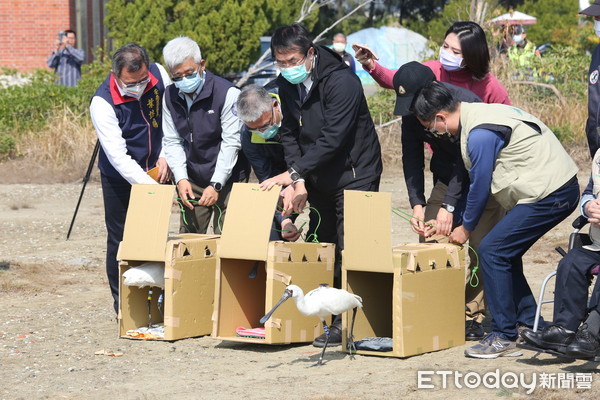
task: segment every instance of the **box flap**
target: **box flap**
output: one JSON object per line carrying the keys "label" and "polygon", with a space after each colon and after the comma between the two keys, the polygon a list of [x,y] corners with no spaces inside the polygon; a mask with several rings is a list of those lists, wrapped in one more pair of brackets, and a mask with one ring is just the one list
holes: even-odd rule
{"label": "box flap", "polygon": [[129,204],[124,228],[123,239],[119,247],[117,258],[123,260],[164,261],[167,241],[171,210],[175,188],[173,185],[150,185],[134,184],[132,186]]}
{"label": "box flap", "polygon": [[385,193],[345,190],[344,195],[344,253],[342,258],[344,266],[347,270],[353,270],[383,272],[393,272],[391,234],[391,193]]}
{"label": "box flap", "polygon": [[267,256],[270,233],[279,195],[279,187],[277,186],[268,191],[261,190],[258,184],[234,183],[229,199],[221,239],[219,245],[219,256],[223,258],[230,258],[260,260],[266,260]]}

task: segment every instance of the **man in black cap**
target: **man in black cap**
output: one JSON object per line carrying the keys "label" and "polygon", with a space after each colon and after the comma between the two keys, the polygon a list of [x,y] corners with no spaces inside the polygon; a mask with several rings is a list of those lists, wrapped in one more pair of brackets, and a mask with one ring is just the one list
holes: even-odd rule
{"label": "man in black cap", "polygon": [[[586,133],[591,157],[594,157],[597,149],[600,148],[600,135],[598,131],[600,124],[599,114],[600,110],[600,84],[598,84],[600,71],[600,46],[597,46],[593,53],[589,69],[588,90],[588,117],[586,125]],[[594,28],[596,35],[600,36],[600,0],[595,0],[593,4],[579,13],[580,14],[590,16],[594,18]]]}
{"label": "man in black cap", "polygon": [[[435,76],[429,68],[417,62],[409,62],[401,67],[394,75],[393,82],[397,96],[394,114],[403,116],[401,141],[403,152],[402,156],[404,175],[408,191],[409,201],[413,211],[412,229],[420,236],[420,241],[425,241],[427,234],[425,221],[435,224],[438,234],[449,235],[455,223],[460,220],[459,211],[465,206],[460,204],[463,182],[468,180],[468,175],[460,158],[459,141],[437,130],[427,131],[412,113],[412,102],[421,89],[435,80]],[[471,261],[465,290],[466,304],[466,340],[480,340],[484,334],[482,323],[485,316],[485,308],[482,279],[478,272],[477,257],[471,251],[470,256]],[[470,246],[476,250],[479,243],[483,237],[506,213],[491,197],[480,221],[470,238]],[[426,201],[424,191],[424,174],[425,162],[424,147],[427,143],[433,152],[429,168],[433,174],[434,188]],[[439,82],[450,90],[455,97],[465,102],[482,102],[477,96],[468,90],[445,82]]]}

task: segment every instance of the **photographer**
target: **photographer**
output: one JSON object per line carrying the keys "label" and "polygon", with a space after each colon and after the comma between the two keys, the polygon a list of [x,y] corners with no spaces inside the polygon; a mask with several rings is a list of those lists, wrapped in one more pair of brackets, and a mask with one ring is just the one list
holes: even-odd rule
{"label": "photographer", "polygon": [[59,75],[57,83],[67,86],[76,86],[81,77],[81,65],[84,60],[84,51],[74,47],[76,43],[76,35],[74,30],[66,30],[59,33],[58,38],[55,44],[55,49],[47,60],[48,67],[55,69],[55,73]]}

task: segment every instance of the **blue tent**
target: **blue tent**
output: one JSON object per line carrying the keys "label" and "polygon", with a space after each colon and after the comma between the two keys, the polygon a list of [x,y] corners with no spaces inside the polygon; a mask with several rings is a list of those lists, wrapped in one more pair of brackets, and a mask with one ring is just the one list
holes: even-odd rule
{"label": "blue tent", "polygon": [[[355,43],[368,46],[379,58],[378,62],[383,66],[387,68],[396,70],[402,65],[410,61],[420,61],[431,56],[433,52],[427,45],[428,40],[421,35],[405,28],[388,27],[384,26],[380,28],[367,28],[354,33],[347,36],[347,50],[350,54],[354,55],[351,45]],[[374,81],[357,61],[357,74],[360,78],[363,84],[374,84]]]}

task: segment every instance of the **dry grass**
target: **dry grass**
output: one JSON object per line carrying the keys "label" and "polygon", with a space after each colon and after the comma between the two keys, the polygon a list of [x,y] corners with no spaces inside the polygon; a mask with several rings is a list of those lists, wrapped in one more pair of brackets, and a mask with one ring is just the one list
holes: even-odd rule
{"label": "dry grass", "polygon": [[517,81],[513,79],[514,71],[507,61],[506,57],[499,57],[491,63],[491,72],[497,77],[507,90],[512,104],[537,117],[555,132],[566,147],[578,148],[587,146],[585,131],[585,127],[587,116],[587,98],[583,93],[579,96],[573,96],[568,93],[562,93],[552,84]]}
{"label": "dry grass", "polygon": [[81,179],[86,171],[96,139],[96,135],[90,119],[72,112],[69,108],[65,107],[49,120],[45,130],[28,132],[22,135],[17,147],[20,158],[3,163],[1,181],[7,183],[34,182],[68,182]]}

